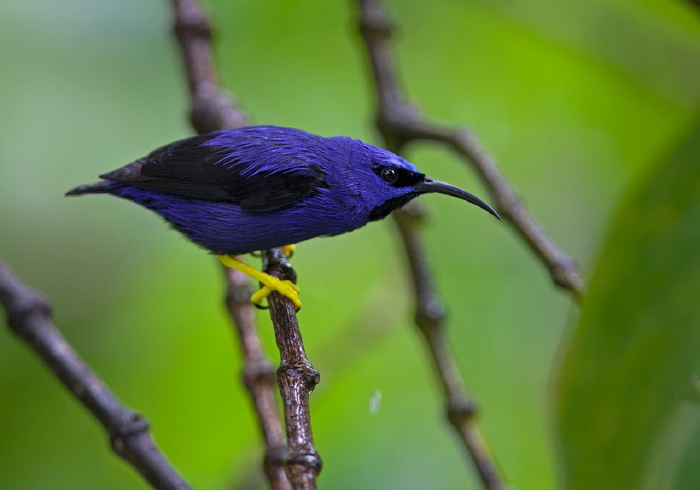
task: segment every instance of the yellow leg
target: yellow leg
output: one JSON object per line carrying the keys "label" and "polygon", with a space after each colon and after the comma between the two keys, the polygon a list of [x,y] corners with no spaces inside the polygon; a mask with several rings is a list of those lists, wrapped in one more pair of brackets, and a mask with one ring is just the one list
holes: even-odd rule
{"label": "yellow leg", "polygon": [[248,275],[259,282],[264,286],[257,292],[251,296],[251,301],[255,304],[261,304],[262,300],[268,296],[272,291],[276,291],[291,300],[297,310],[301,309],[301,303],[298,297],[300,291],[299,287],[288,280],[281,280],[275,277],[265,273],[245,263],[230,255],[216,255],[224,266],[238,270]]}
{"label": "yellow leg", "polygon": [[291,257],[295,251],[296,249],[296,245],[293,244],[289,245],[282,246],[283,251],[287,257]]}

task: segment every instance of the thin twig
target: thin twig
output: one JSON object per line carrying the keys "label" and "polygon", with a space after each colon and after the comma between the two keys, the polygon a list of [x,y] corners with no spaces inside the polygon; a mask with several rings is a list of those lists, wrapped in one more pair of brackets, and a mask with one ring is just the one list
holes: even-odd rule
{"label": "thin twig", "polygon": [[444,331],[445,313],[443,302],[435,291],[432,270],[425,252],[423,241],[418,230],[422,216],[419,209],[411,208],[393,214],[402,239],[411,272],[416,300],[415,311],[415,321],[428,346],[428,352],[442,389],[446,404],[446,416],[475,467],[485,488],[493,490],[505,488],[496,464],[475,422],[476,404],[472,397],[467,391],[452,350],[447,342]]}
{"label": "thin twig", "polygon": [[43,295],[31,289],[21,282],[0,259],[0,302],[7,313],[7,323],[11,330],[34,350],[69,391],[89,410],[108,432],[113,450],[131,465],[156,489],[181,490],[190,488],[159,450],[152,438],[148,423],[141,415],[127,407],[115,396],[68,343],[51,321],[49,302]]}
{"label": "thin twig", "polygon": [[[238,337],[243,357],[243,380],[253,403],[265,444],[265,453],[263,467],[266,477],[274,490],[285,490],[290,488],[285,472],[286,443],[275,399],[274,388],[274,369],[262,350],[261,343],[254,320],[254,314],[250,301],[249,279],[243,272],[224,268],[227,280],[226,304]],[[246,116],[234,103],[231,97],[220,91],[216,80],[210,46],[211,30],[206,16],[196,0],[173,0],[175,19],[175,32],[184,62],[191,102],[190,120],[195,130],[200,134],[216,130],[237,128],[246,124]]]}
{"label": "thin twig", "polygon": [[409,142],[415,140],[431,140],[442,142],[468,161],[476,170],[493,197],[498,211],[511,224],[549,271],[554,284],[568,291],[578,300],[582,292],[583,283],[575,263],[547,234],[542,227],[529,213],[493,159],[474,136],[468,130],[447,128],[427,121],[419,110],[412,104],[406,101],[400,89],[391,50],[390,42],[393,25],[378,0],[358,0],[361,12],[360,30],[368,51],[376,93],[377,116],[375,122],[389,149],[399,151]]}
{"label": "thin twig", "polygon": [[211,28],[206,16],[197,0],[171,0],[175,14],[174,27],[184,64],[189,88],[191,105],[190,110],[190,121],[195,130],[201,134],[217,130],[237,128],[247,124],[245,114],[235,106],[232,97],[219,89],[215,74],[211,51]]}
{"label": "thin twig", "polygon": [[[475,422],[476,405],[468,393],[444,333],[445,314],[443,302],[435,291],[432,271],[418,227],[423,218],[419,202],[393,215],[400,233],[412,276],[416,305],[415,322],[426,341],[430,358],[442,388],[446,404],[446,416],[453,427],[478,473],[484,487],[492,490],[505,488],[496,464],[488,449]],[[389,18],[380,4],[375,0],[358,0],[360,15],[359,29],[367,48],[375,84],[377,109],[376,123],[388,149],[398,153],[410,141],[416,139],[430,139],[430,130],[435,137],[438,130],[427,124],[417,109],[405,102],[399,87],[390,46],[390,38],[393,27]],[[497,199],[501,208],[505,208],[502,200]],[[508,218],[513,214],[504,213]]]}
{"label": "thin twig", "polygon": [[[304,352],[301,338],[293,306],[289,300],[273,293],[270,298],[270,312],[282,360],[277,374],[283,401],[288,442],[286,454],[284,437],[274,401],[272,385],[272,367],[263,354],[253,317],[246,277],[238,271],[228,271],[227,304],[240,339],[244,357],[244,381],[253,401],[266,445],[265,468],[266,476],[274,489],[287,489],[291,483],[294,488],[315,488],[315,480],[321,467],[321,461],[313,445],[308,405],[308,396],[319,377],[304,355],[303,361],[282,348],[294,348],[297,354]],[[196,132],[203,133],[215,130],[236,128],[246,124],[246,116],[218,86],[212,61],[210,41],[211,31],[207,18],[196,0],[172,0],[175,13],[175,28],[186,70],[191,97],[190,119]],[[280,249],[265,253],[268,272],[287,270],[294,274]],[[311,371],[315,382],[311,384]]]}
{"label": "thin twig", "polygon": [[264,353],[258,333],[250,300],[249,277],[235,269],[225,269],[228,287],[226,297],[227,306],[237,332],[244,361],[243,378],[245,386],[249,393],[256,412],[265,445],[265,453],[263,467],[267,479],[274,490],[286,490],[291,488],[285,473],[286,443],[279,415],[274,391],[275,373],[272,365]]}
{"label": "thin twig", "polygon": [[[311,490],[316,488],[316,479],[321,469],[322,461],[315,448],[311,429],[309,405],[309,396],[320,380],[320,374],[316,372],[306,356],[294,308],[290,301],[275,291],[268,298],[269,305],[274,327],[276,342],[280,352],[280,365],[278,369],[278,382],[284,403],[284,409],[288,446],[286,472],[295,489]],[[264,271],[283,280],[296,281],[296,275],[280,248],[263,252]]]}

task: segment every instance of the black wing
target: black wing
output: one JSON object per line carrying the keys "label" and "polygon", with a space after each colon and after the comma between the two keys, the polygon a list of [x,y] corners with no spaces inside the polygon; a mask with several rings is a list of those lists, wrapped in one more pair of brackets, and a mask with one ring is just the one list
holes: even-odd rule
{"label": "black wing", "polygon": [[[295,156],[294,145],[290,143],[288,151],[278,151],[285,141],[274,141],[277,151],[265,151],[270,142],[268,135],[257,137],[249,130],[239,137],[232,131],[211,133],[181,140],[153,151],[146,157],[114,171],[100,176],[104,179],[117,181],[148,189],[209,201],[234,203],[248,211],[270,211],[286,207],[303,200],[315,194],[320,187],[328,187],[325,177],[319,166],[309,158]],[[208,143],[225,132],[226,138],[222,145]]]}

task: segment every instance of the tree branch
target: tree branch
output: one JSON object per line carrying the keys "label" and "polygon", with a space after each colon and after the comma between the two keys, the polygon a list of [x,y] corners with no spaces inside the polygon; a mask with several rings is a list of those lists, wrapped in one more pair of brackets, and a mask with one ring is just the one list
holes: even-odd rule
{"label": "tree branch", "polygon": [[[443,302],[435,291],[432,270],[418,228],[424,216],[419,202],[392,214],[401,236],[411,273],[416,302],[415,321],[426,342],[430,358],[442,389],[446,404],[446,416],[474,465],[485,488],[492,489],[505,489],[502,478],[474,420],[476,405],[466,389],[452,352],[444,336],[445,315]],[[485,162],[484,152],[475,150],[472,140],[466,138],[466,133],[456,131],[451,133],[426,123],[421,113],[404,99],[399,86],[390,45],[390,40],[393,26],[388,16],[377,0],[358,0],[360,14],[359,29],[367,50],[374,80],[377,111],[376,124],[388,149],[398,153],[410,140],[431,139],[450,143],[453,147],[469,158],[478,157],[480,162]],[[510,189],[494,166],[486,166],[489,182],[498,184],[499,194],[496,198],[500,210],[507,218],[522,217],[522,213],[516,214],[514,201],[506,201],[503,196],[512,196],[502,189]],[[459,145],[452,144],[452,138],[459,135]],[[490,187],[495,194],[495,187]]]}
{"label": "tree branch", "polygon": [[415,313],[415,322],[427,344],[428,354],[441,386],[445,402],[446,416],[475,467],[485,488],[492,490],[504,490],[505,486],[499,473],[495,462],[475,422],[476,403],[467,391],[453,353],[445,336],[445,312],[442,300],[435,291],[431,267],[418,229],[423,217],[421,210],[414,207],[397,212],[393,215],[402,239],[411,273],[416,300]]}
{"label": "tree branch", "polygon": [[226,303],[238,336],[244,362],[243,373],[243,381],[253,403],[265,444],[265,453],[263,467],[267,479],[274,490],[286,490],[291,488],[285,473],[286,443],[279,416],[274,392],[275,374],[272,364],[264,353],[255,323],[253,309],[250,302],[249,277],[237,270],[224,268],[227,279]]}
{"label": "tree branch", "polygon": [[247,125],[246,116],[235,104],[231,96],[221,91],[218,86],[211,54],[211,28],[205,14],[196,0],[171,0],[174,12],[174,29],[183,60],[189,88],[191,105],[190,110],[190,121],[195,130],[201,134],[217,130],[230,129]]}
{"label": "tree branch", "polygon": [[389,149],[398,152],[408,143],[415,140],[432,140],[445,144],[470,163],[477,172],[493,197],[498,211],[515,229],[548,270],[555,285],[569,291],[577,300],[583,291],[583,283],[575,263],[547,234],[542,227],[529,213],[495,162],[474,135],[464,129],[451,129],[427,121],[419,110],[404,99],[397,78],[390,43],[393,26],[389,18],[377,0],[358,0],[360,11],[360,31],[368,52],[375,88],[377,111],[376,124]]}
{"label": "tree branch", "polygon": [[[321,467],[321,460],[314,448],[308,408],[308,395],[318,381],[318,376],[306,358],[293,306],[289,300],[274,293],[270,296],[270,312],[281,356],[281,364],[277,374],[283,402],[288,441],[286,454],[284,437],[274,401],[272,386],[272,367],[262,351],[254,322],[247,277],[238,271],[227,271],[228,283],[227,304],[239,336],[244,357],[244,381],[253,401],[266,445],[265,468],[266,476],[274,489],[287,489],[291,483],[294,488],[315,488],[315,480]],[[186,71],[191,99],[190,121],[198,133],[234,128],[246,125],[246,116],[234,103],[230,96],[220,91],[215,76],[210,47],[211,30],[206,17],[196,0],[172,0],[175,14],[175,29]],[[267,273],[295,275],[280,249],[264,253]]]}
{"label": "tree branch", "polygon": [[[313,443],[308,397],[320,380],[320,374],[314,370],[306,355],[294,308],[290,301],[275,291],[268,298],[270,312],[274,327],[276,342],[280,352],[280,365],[277,372],[278,382],[284,403],[284,410],[287,433],[288,449],[286,464],[286,472],[295,489],[306,490],[316,489],[315,481],[321,469],[322,463]],[[286,256],[280,248],[263,252],[265,272],[283,280],[296,281],[296,274],[286,260]]]}
{"label": "tree branch", "polygon": [[7,323],[11,330],[31,347],[60,381],[95,417],[108,432],[113,450],[136,469],[155,489],[182,490],[190,488],[159,450],[152,438],[148,423],[142,416],[124,405],[119,400],[72,348],[51,321],[49,302],[44,296],[23,284],[0,259],[0,301],[7,315]]}

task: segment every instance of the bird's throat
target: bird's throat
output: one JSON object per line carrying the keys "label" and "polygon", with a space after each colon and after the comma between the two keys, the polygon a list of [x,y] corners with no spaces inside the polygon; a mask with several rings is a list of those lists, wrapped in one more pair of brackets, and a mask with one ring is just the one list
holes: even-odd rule
{"label": "bird's throat", "polygon": [[378,206],[373,209],[369,216],[369,221],[375,221],[383,219],[395,210],[400,208],[419,195],[419,192],[411,192],[401,196],[389,199],[389,200]]}

